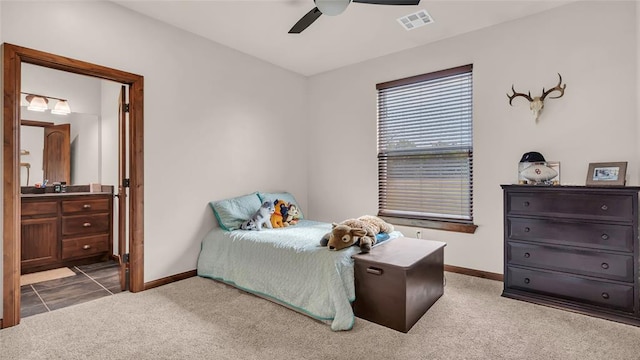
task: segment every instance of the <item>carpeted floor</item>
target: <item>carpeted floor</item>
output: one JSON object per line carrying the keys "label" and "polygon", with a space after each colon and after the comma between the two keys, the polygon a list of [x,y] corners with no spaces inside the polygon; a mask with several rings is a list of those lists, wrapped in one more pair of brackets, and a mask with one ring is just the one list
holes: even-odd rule
{"label": "carpeted floor", "polygon": [[406,335],[357,318],[352,331],[332,332],[328,326],[280,306],[208,279],[192,278],[140,293],[125,293],[23,319],[21,325],[0,331],[0,356],[4,359],[320,359],[560,359],[640,359],[640,328],[500,297],[502,283],[447,272],[447,284],[444,295]]}

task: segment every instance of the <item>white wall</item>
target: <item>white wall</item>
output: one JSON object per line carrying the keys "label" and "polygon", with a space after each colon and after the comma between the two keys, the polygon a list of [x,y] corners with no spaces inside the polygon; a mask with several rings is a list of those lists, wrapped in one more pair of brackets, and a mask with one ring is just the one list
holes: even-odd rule
{"label": "white wall", "polygon": [[[309,216],[317,220],[336,221],[364,214],[375,214],[377,209],[376,108],[376,83],[472,63],[474,68],[474,221],[479,227],[474,235],[422,229],[422,237],[446,241],[445,260],[447,264],[502,274],[503,245],[502,192],[499,185],[517,182],[517,163],[526,151],[540,151],[548,160],[561,161],[561,183],[584,185],[589,161],[629,161],[629,185],[639,185],[639,178],[636,74],[637,70],[636,11],[634,2],[576,2],[537,15],[311,77],[309,81],[309,122],[309,176]],[[548,100],[537,124],[533,121],[526,101],[509,106],[506,94],[514,83],[517,90],[539,95],[542,89],[555,86],[558,80],[557,73],[561,73],[567,86],[564,98]],[[414,236],[417,229],[402,226],[405,235]]]}
{"label": "white wall", "polygon": [[100,175],[99,171],[101,160],[100,117],[93,114],[73,113],[68,115],[68,120],[71,130],[70,138],[71,152],[71,184],[76,185],[84,185],[100,182]]}
{"label": "white wall", "polygon": [[[287,189],[295,194],[303,208],[307,208],[306,155],[301,121],[306,107],[306,79],[300,76],[223,46],[142,16],[109,2],[43,2],[36,5],[30,2],[2,2],[2,41],[40,50],[143,75],[145,88],[144,108],[145,132],[144,156],[145,182],[145,258],[144,281],[149,281],[195,269],[202,236],[215,225],[215,221],[207,202],[259,190],[272,191]],[[25,29],[46,29],[47,36],[42,36],[42,31],[25,31]],[[35,5],[40,9],[36,14],[31,11]]]}

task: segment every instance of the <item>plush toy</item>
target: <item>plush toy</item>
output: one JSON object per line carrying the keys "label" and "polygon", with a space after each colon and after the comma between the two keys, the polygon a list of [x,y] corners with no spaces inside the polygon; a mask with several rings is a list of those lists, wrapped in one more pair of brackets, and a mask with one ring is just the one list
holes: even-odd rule
{"label": "plush toy", "polygon": [[358,243],[362,252],[369,252],[371,248],[376,242],[376,235],[380,233],[391,233],[394,229],[393,225],[386,222],[378,217],[369,215],[365,215],[355,219],[349,219],[344,221],[339,224],[333,223],[333,227],[331,232],[324,235],[320,242],[321,246],[326,246],[331,250],[340,250]]}
{"label": "plush toy", "polygon": [[282,200],[276,199],[274,202],[275,212],[271,214],[270,222],[273,228],[280,228],[285,226],[283,222],[287,216],[288,208],[288,203]]}
{"label": "plush toy", "polygon": [[297,224],[300,218],[300,213],[296,205],[294,204],[289,203],[286,217],[284,219],[283,224],[286,228],[286,226],[295,225]]}
{"label": "plush toy", "polygon": [[263,224],[268,228],[272,228],[270,220],[271,214],[273,214],[275,210],[273,203],[269,201],[265,201],[252,217],[246,221],[241,224],[240,228],[244,230],[254,230],[261,231]]}

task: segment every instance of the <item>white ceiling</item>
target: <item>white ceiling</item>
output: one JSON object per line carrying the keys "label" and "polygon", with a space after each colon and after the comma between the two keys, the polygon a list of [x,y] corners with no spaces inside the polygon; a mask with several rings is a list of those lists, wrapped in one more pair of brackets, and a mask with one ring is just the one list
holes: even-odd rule
{"label": "white ceiling", "polygon": [[[351,3],[345,12],[337,16],[322,16],[301,34],[288,34],[288,30],[304,15],[315,6],[313,0],[184,0],[180,1],[162,0],[113,0],[119,4],[135,11],[264,60],[300,74],[308,76],[400,51],[533,14],[575,1],[525,0],[495,1],[473,0],[452,0],[442,1],[422,0],[418,6],[392,6]],[[433,23],[407,32],[395,19],[424,8],[434,19]],[[523,36],[536,36],[533,31]]]}

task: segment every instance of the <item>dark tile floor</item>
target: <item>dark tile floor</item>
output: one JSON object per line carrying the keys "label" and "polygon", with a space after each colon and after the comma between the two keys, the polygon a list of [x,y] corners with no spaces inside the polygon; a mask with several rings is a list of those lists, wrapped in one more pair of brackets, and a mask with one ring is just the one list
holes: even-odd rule
{"label": "dark tile floor", "polygon": [[69,267],[76,275],[58,279],[21,286],[21,318],[93,300],[99,298],[116,294],[120,292],[119,275],[117,262],[108,261],[88,265]]}

